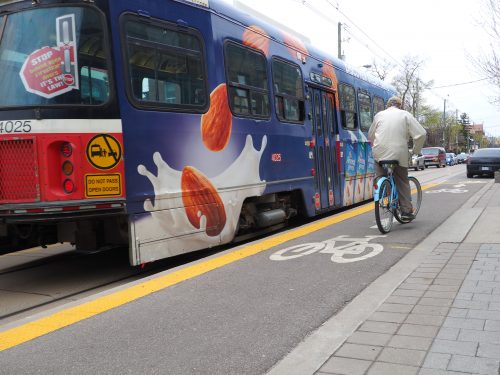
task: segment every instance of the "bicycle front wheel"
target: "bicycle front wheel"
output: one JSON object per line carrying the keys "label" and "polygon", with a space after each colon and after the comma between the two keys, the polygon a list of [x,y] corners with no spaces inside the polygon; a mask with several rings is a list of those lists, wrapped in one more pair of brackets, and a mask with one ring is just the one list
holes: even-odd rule
{"label": "bicycle front wheel", "polygon": [[393,220],[394,215],[391,207],[392,203],[391,189],[391,185],[388,180],[384,180],[382,184],[379,187],[380,195],[379,193],[379,198],[375,203],[375,214],[377,226],[381,233],[385,234],[389,232],[392,228]]}
{"label": "bicycle front wheel", "polygon": [[[421,186],[418,180],[414,177],[410,175],[409,180],[411,195],[411,203],[413,208],[413,212],[415,216],[416,216],[420,208],[422,200],[422,193]],[[403,224],[411,222],[413,220],[405,220],[401,218],[401,211],[398,204],[398,209],[394,213],[397,221]]]}

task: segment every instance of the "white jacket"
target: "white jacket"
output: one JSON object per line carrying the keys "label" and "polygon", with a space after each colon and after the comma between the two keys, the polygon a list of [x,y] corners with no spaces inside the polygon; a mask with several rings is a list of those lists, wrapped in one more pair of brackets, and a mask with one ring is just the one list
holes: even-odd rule
{"label": "white jacket", "polygon": [[407,168],[409,159],[408,144],[410,137],[413,139],[413,150],[414,154],[419,153],[425,141],[426,131],[419,123],[409,112],[393,107],[389,108],[376,114],[368,133],[368,138],[372,144],[373,154],[375,161],[390,160],[398,160],[400,166]]}

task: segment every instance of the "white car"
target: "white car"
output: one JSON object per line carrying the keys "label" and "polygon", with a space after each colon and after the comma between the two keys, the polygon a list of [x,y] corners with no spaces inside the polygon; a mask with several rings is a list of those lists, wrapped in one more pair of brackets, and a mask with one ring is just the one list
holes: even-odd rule
{"label": "white car", "polygon": [[425,158],[422,154],[417,154],[419,155],[412,155],[411,160],[410,158],[409,168],[414,168],[415,172],[416,171],[420,169],[422,170],[426,167],[425,166],[424,162]]}

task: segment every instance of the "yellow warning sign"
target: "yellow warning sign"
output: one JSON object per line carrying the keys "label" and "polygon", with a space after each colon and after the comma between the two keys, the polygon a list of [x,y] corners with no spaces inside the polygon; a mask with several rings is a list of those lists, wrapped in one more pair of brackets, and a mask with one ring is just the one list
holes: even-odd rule
{"label": "yellow warning sign", "polygon": [[121,174],[90,174],[85,176],[85,189],[86,197],[109,196],[121,196],[122,192],[121,185]]}
{"label": "yellow warning sign", "polygon": [[121,145],[116,138],[108,134],[98,134],[91,139],[87,145],[86,155],[89,161],[96,168],[105,170],[113,168],[120,162],[122,155],[122,150]]}

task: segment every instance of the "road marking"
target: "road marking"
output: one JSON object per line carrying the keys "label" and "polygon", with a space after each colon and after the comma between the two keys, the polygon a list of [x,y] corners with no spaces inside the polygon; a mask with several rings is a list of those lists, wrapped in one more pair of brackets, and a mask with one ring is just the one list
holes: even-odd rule
{"label": "road marking", "polygon": [[[372,229],[378,228],[378,225],[376,224],[372,226],[369,228]],[[393,217],[393,224],[397,222],[398,221],[394,218],[396,217]]]}
{"label": "road marking", "polygon": [[[371,202],[348,211],[315,222],[263,240],[222,255],[149,280],[78,305],[57,312],[53,314],[7,330],[0,333],[0,352],[97,315],[182,282],[201,275],[213,270],[251,256],[289,241],[309,234],[368,212],[372,211],[375,203]],[[438,185],[430,184],[421,189],[425,190]]]}
{"label": "road marking", "polygon": [[[332,254],[331,261],[335,263],[350,263],[367,259],[373,257],[382,252],[384,248],[382,244],[374,243],[370,244],[369,241],[375,238],[386,237],[386,235],[365,236],[362,238],[351,238],[346,235],[341,235],[324,241],[312,243],[302,243],[283,249],[278,250],[269,257],[270,260],[278,261],[294,259],[318,252],[328,254]],[[346,245],[336,246],[336,242],[349,242]]]}
{"label": "road marking", "polygon": [[464,181],[458,182],[461,184],[484,184],[488,183],[488,181],[474,180],[466,180],[468,181]]}
{"label": "road marking", "polygon": [[425,192],[428,194],[441,193],[445,193],[460,194],[468,192],[468,190],[455,188],[456,189],[445,189],[431,190]]}

